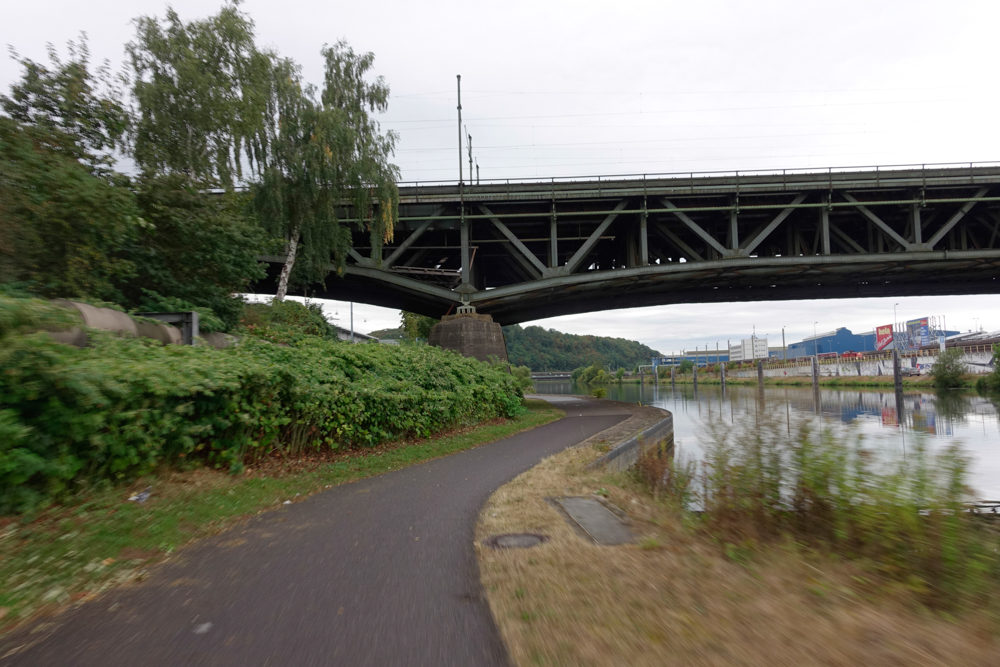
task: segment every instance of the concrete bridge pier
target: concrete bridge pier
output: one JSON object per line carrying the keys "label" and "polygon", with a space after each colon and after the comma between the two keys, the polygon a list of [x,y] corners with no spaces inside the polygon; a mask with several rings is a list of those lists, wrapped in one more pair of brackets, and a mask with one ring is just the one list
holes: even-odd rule
{"label": "concrete bridge pier", "polygon": [[474,307],[463,306],[458,308],[458,314],[444,316],[439,323],[432,327],[429,336],[428,343],[444,349],[455,350],[467,357],[473,357],[481,361],[489,361],[493,358],[505,363],[509,362],[502,327],[489,315],[476,313]]}

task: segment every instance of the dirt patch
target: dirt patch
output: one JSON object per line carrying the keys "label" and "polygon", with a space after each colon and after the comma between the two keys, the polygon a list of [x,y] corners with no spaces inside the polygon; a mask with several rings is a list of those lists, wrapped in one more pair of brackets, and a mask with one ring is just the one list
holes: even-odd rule
{"label": "dirt patch", "polygon": [[[685,527],[681,515],[652,500],[626,474],[584,470],[612,435],[602,432],[588,444],[553,456],[496,491],[483,508],[476,530],[477,551],[485,593],[513,660],[520,665],[746,665],[750,666],[849,665],[1000,665],[1000,651],[994,639],[997,624],[984,614],[956,619],[933,614],[914,602],[914,594],[903,586],[889,591],[874,584],[860,566],[797,548],[725,549]],[[639,540],[633,545],[597,546],[581,538],[544,498],[548,496],[596,494],[625,511]],[[540,533],[551,539],[531,549],[493,550],[480,545],[490,535],[518,532]]]}

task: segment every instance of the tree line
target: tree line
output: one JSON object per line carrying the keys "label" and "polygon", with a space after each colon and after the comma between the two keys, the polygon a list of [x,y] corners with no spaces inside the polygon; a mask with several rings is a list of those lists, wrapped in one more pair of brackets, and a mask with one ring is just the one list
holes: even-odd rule
{"label": "tree line", "polygon": [[198,309],[208,329],[235,327],[244,309],[237,295],[265,274],[260,254],[285,254],[276,297],[281,301],[290,288],[325,281],[331,269],[342,272],[353,226],[368,232],[376,252],[391,236],[398,209],[398,168],[390,162],[397,136],[383,131],[373,116],[387,108],[390,88],[382,78],[372,76],[373,54],[356,52],[343,41],[319,49],[325,76],[318,86],[304,80],[299,64],[257,44],[253,21],[234,0],[206,19],[185,21],[171,8],[164,17],[138,17],[121,72],[92,64],[85,37],[68,45],[68,55],[50,47],[47,64],[15,55],[22,74],[0,101],[0,293],[109,302],[130,309],[153,310]]}
{"label": "tree line", "polygon": [[600,368],[616,369],[621,368],[632,369],[637,365],[650,363],[650,359],[660,353],[636,341],[619,338],[568,334],[536,326],[523,327],[515,325],[503,328],[510,364],[530,367],[532,371],[569,371],[582,366],[596,365]]}

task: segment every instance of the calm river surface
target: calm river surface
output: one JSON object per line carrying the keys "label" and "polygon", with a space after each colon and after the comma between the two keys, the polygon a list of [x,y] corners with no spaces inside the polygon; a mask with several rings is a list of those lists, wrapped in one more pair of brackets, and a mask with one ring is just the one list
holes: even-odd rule
{"label": "calm river surface", "polygon": [[[656,406],[673,412],[677,456],[698,461],[702,459],[702,444],[707,437],[706,424],[721,421],[731,424],[756,423],[764,411],[774,419],[787,420],[790,426],[802,419],[818,419],[820,429],[855,429],[864,435],[866,442],[891,454],[904,454],[920,437],[932,451],[953,442],[960,442],[972,459],[970,481],[979,499],[1000,500],[1000,429],[997,406],[988,399],[964,392],[931,393],[923,392],[904,392],[901,415],[893,392],[879,389],[820,389],[817,397],[809,387],[777,387],[764,389],[762,403],[756,386],[729,386],[724,393],[719,385],[679,385],[674,389],[667,385],[612,384],[607,385],[607,397],[612,400]],[[589,387],[569,382],[535,382],[537,394],[589,394]]]}

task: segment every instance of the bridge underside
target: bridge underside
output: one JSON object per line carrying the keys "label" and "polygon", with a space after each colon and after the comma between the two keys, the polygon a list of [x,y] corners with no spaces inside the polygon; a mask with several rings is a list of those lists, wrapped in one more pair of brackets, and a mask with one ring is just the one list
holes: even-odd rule
{"label": "bridge underside", "polygon": [[[393,242],[373,257],[368,234],[357,231],[344,279],[331,274],[324,287],[309,288],[311,296],[366,302],[440,317],[465,301],[504,325],[558,315],[628,307],[681,303],[1000,293],[1000,166],[853,172],[819,172],[530,183],[401,187],[400,219]],[[255,289],[270,290],[279,267],[274,263],[269,279]]]}

